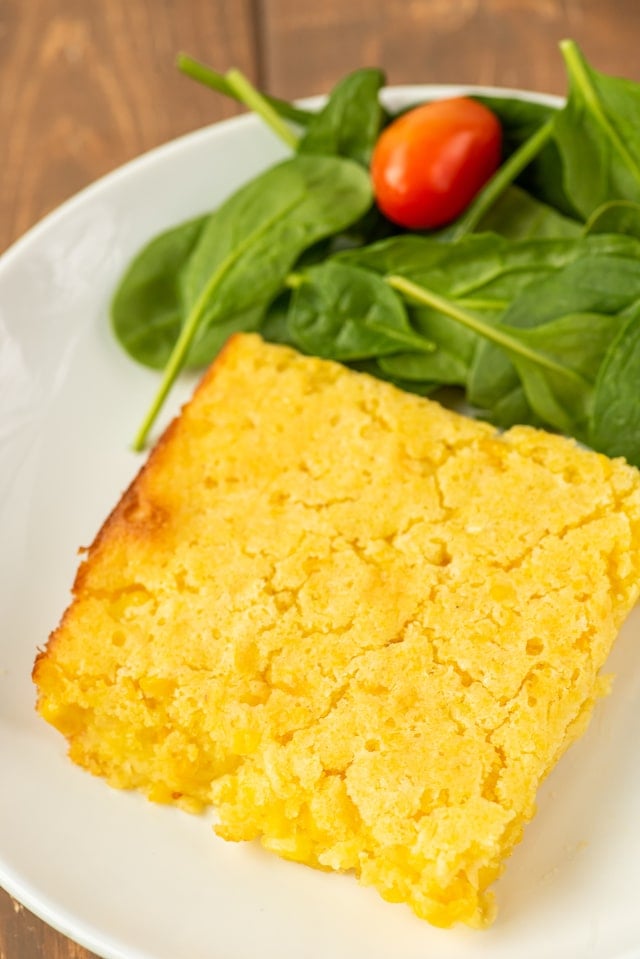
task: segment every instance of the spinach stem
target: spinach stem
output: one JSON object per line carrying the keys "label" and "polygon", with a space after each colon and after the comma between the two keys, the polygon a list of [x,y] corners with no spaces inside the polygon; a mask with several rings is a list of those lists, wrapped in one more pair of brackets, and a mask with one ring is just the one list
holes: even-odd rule
{"label": "spinach stem", "polygon": [[498,199],[535,157],[550,139],[553,128],[553,120],[548,120],[517,149],[505,162],[477,195],[468,208],[452,226],[449,232],[450,238],[455,241],[473,231]]}
{"label": "spinach stem", "polygon": [[[237,93],[233,90],[224,74],[214,70],[206,65],[186,54],[180,52],[176,61],[177,68],[185,75],[207,87],[234,99],[240,100]],[[281,117],[303,127],[307,127],[314,113],[295,106],[287,101],[263,93],[262,96]]]}
{"label": "spinach stem", "polygon": [[262,119],[269,128],[289,147],[294,151],[298,148],[299,138],[287,124],[269,102],[250,82],[238,69],[232,69],[225,74],[225,78],[235,96]]}
{"label": "spinach stem", "polygon": [[148,434],[176,379],[183,367],[192,343],[197,334],[202,319],[216,291],[228,272],[258,237],[266,232],[276,217],[293,209],[301,200],[300,196],[295,196],[291,201],[269,220],[261,224],[247,235],[222,261],[214,271],[205,285],[187,315],[185,323],[175,344],[164,370],[160,386],[135,438],[133,444],[134,451],[139,451],[143,449]]}
{"label": "spinach stem", "polygon": [[571,372],[566,367],[511,336],[505,328],[494,327],[463,309],[453,302],[401,276],[389,275],[384,278],[389,286],[401,293],[410,300],[430,307],[448,316],[484,338],[489,340],[511,353],[522,357],[554,372],[566,375]]}
{"label": "spinach stem", "polygon": [[572,78],[580,88],[586,102],[601,124],[606,125],[606,119],[603,114],[602,107],[585,68],[584,62],[574,41],[570,40],[560,41],[559,47],[565,62],[570,82]]}
{"label": "spinach stem", "polygon": [[216,288],[228,270],[234,257],[227,257],[218,267],[202,290],[187,316],[186,321],[174,346],[168,361],[164,369],[160,385],[151,405],[134,439],[133,446],[134,450],[139,452],[143,449],[147,436],[175,381],[181,372],[207,306]]}
{"label": "spinach stem", "polygon": [[156,419],[177,377],[181,371],[200,321],[201,315],[205,304],[202,296],[189,315],[174,346],[167,364],[164,369],[160,385],[136,435],[133,442],[133,449],[137,452],[143,450],[148,434]]}

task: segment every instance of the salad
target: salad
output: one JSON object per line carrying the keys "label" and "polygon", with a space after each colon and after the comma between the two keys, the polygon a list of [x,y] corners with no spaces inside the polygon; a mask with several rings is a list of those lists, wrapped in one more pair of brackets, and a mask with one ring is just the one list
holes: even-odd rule
{"label": "salad", "polygon": [[477,414],[504,428],[521,422],[560,431],[599,451],[640,466],[640,212],[640,84],[602,74],[589,65],[573,40],[560,45],[568,76],[568,98],[561,109],[507,96],[463,97],[414,106],[395,118],[387,113],[379,96],[386,79],[379,69],[360,69],[341,79],[317,113],[259,92],[237,71],[220,74],[184,55],[177,61],[181,71],[252,108],[290,148],[292,155],[243,186],[216,210],[176,226],[153,239],[133,260],[118,285],[111,306],[112,328],[121,345],[135,361],[163,371],[158,391],[135,439],[140,450],[171,387],[183,369],[207,365],[233,331],[259,331],[265,339],[347,364],[425,396],[454,387]]}

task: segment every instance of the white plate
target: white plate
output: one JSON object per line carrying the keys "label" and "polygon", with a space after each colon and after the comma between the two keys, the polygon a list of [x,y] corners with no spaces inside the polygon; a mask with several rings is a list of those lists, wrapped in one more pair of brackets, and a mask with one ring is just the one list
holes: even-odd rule
{"label": "white plate", "polygon": [[[88,543],[140,463],[127,446],[158,381],[156,375],[130,362],[111,339],[107,318],[109,298],[119,275],[139,246],[161,229],[211,207],[250,176],[282,155],[282,147],[250,116],[205,129],[142,157],[83,192],[30,232],[0,260],[0,884],[45,920],[107,959],[254,959],[259,956],[287,959],[416,959],[434,955],[441,959],[605,959],[640,957],[640,760],[640,616],[634,614],[623,631],[610,665],[618,675],[613,695],[598,707],[588,734],[566,756],[541,790],[539,812],[497,886],[499,918],[488,932],[438,931],[414,917],[407,907],[388,904],[350,877],[321,873],[276,859],[254,845],[226,844],[211,833],[209,820],[148,803],[139,796],[114,791],[67,761],[63,739],[35,715],[30,673],[33,657],[63,612],[77,562],[76,547]],[[401,88],[389,94],[395,106],[460,91],[452,88]],[[164,412],[165,422],[192,387],[183,381]]]}

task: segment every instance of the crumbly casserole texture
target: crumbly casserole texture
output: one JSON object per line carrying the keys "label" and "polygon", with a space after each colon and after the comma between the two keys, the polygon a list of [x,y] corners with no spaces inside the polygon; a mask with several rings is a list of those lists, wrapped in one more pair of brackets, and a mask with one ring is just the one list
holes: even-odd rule
{"label": "crumbly casserole texture", "polygon": [[418,915],[437,925],[486,925],[494,916],[490,886],[534,811],[536,791],[565,748],[581,733],[605,682],[598,675],[621,624],[636,600],[640,578],[640,481],[636,469],[579,448],[569,440],[522,426],[504,433],[336,364],[263,343],[257,335],[238,335],[229,342],[103,527],[78,570],[72,602],[34,667],[39,712],[68,738],[70,758],[117,787],[142,789],[151,799],[197,810],[214,803],[219,812],[218,835],[230,840],[260,840],[268,850],[314,867],[353,871],[387,900],[407,902]]}

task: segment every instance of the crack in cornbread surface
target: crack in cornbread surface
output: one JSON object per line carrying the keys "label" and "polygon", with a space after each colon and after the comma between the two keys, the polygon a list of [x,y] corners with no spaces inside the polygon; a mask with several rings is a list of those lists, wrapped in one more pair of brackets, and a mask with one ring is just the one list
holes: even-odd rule
{"label": "crack in cornbread surface", "polygon": [[258,838],[279,855],[323,868],[352,870],[389,900],[408,902],[418,915],[444,927],[460,921],[479,927],[492,919],[491,884],[533,812],[537,787],[564,750],[583,729],[603,684],[598,675],[622,621],[637,598],[640,567],[640,484],[636,470],[557,437],[522,426],[499,436],[492,428],[340,366],[242,335],[231,340],[99,533],[77,575],[72,603],[35,666],[40,712],[68,738],[71,758],[117,787],[142,789],[152,799],[196,810],[214,802],[219,810],[218,834],[233,841]]}

